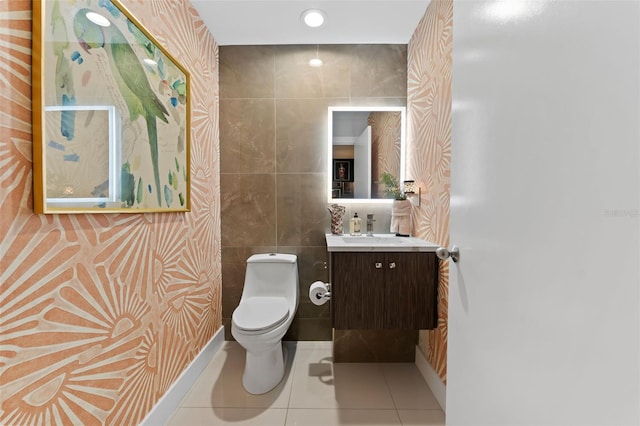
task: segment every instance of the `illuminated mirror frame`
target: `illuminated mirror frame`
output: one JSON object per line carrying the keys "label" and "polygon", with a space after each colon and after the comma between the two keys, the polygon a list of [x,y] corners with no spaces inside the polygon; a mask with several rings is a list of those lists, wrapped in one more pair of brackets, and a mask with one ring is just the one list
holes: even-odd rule
{"label": "illuminated mirror frame", "polygon": [[392,203],[393,199],[381,198],[332,198],[333,170],[333,112],[383,111],[401,112],[401,138],[400,161],[400,175],[397,180],[401,183],[405,180],[406,148],[406,107],[400,106],[333,106],[328,108],[327,165],[327,199],[329,203],[353,204],[354,203]]}

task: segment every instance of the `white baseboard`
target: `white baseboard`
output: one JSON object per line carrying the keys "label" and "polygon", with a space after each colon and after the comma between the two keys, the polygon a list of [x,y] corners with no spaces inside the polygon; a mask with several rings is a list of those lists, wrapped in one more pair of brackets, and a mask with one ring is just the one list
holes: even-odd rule
{"label": "white baseboard", "polygon": [[437,373],[427,360],[421,350],[416,345],[415,363],[431,390],[443,411],[446,412],[446,386]]}
{"label": "white baseboard", "polygon": [[144,426],[150,426],[165,425],[177,409],[182,401],[199,377],[213,357],[223,345],[224,341],[224,326],[222,326],[189,365],[185,369],[178,378],[156,404],[139,425]]}

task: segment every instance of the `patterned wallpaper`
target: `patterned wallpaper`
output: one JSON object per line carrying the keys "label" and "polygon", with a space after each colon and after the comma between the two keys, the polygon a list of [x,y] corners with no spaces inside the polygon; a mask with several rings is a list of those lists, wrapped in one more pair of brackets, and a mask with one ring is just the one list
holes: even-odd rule
{"label": "patterned wallpaper", "polygon": [[[453,0],[432,0],[408,45],[408,97],[407,101],[408,121],[407,177],[413,178],[423,191],[420,207],[414,210],[414,228],[416,236],[449,247],[449,204],[450,182],[451,128],[451,95]],[[448,297],[448,263],[440,262],[439,300],[439,324],[437,330],[420,332],[419,346],[442,380],[446,382],[446,368]]]}
{"label": "patterned wallpaper", "polygon": [[372,189],[372,198],[384,198],[384,185],[379,184],[379,178],[383,172],[388,172],[394,176],[400,176],[401,150],[401,116],[400,112],[396,112],[374,111],[369,114],[368,122],[372,127],[372,174],[373,178]]}
{"label": "patterned wallpaper", "polygon": [[191,183],[192,209],[191,213],[149,214],[34,215],[32,209],[31,60],[31,0],[0,0],[1,26],[0,63],[0,178],[0,424],[136,424],[140,421],[221,326],[221,286],[218,107],[218,47],[194,8],[185,0],[130,0],[123,3],[191,74],[191,106],[192,110]]}

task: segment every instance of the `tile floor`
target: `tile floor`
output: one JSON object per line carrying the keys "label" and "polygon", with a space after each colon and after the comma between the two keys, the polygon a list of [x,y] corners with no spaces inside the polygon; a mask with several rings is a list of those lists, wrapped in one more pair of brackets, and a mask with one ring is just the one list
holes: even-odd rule
{"label": "tile floor", "polygon": [[445,416],[416,366],[411,363],[374,364],[370,363],[332,363],[330,342],[284,342],[289,354],[284,379],[275,389],[263,395],[252,395],[244,391],[241,380],[244,363],[244,350],[235,342],[225,342],[167,424],[171,426],[226,425],[323,425],[445,425]]}

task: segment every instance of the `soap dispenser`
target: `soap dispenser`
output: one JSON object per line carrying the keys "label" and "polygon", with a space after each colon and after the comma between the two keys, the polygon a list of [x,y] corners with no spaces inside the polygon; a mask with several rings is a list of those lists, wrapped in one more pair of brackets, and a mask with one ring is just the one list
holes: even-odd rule
{"label": "soap dispenser", "polygon": [[358,217],[358,213],[355,213],[353,218],[350,219],[350,235],[353,236],[359,236],[361,235],[362,223],[362,219]]}

